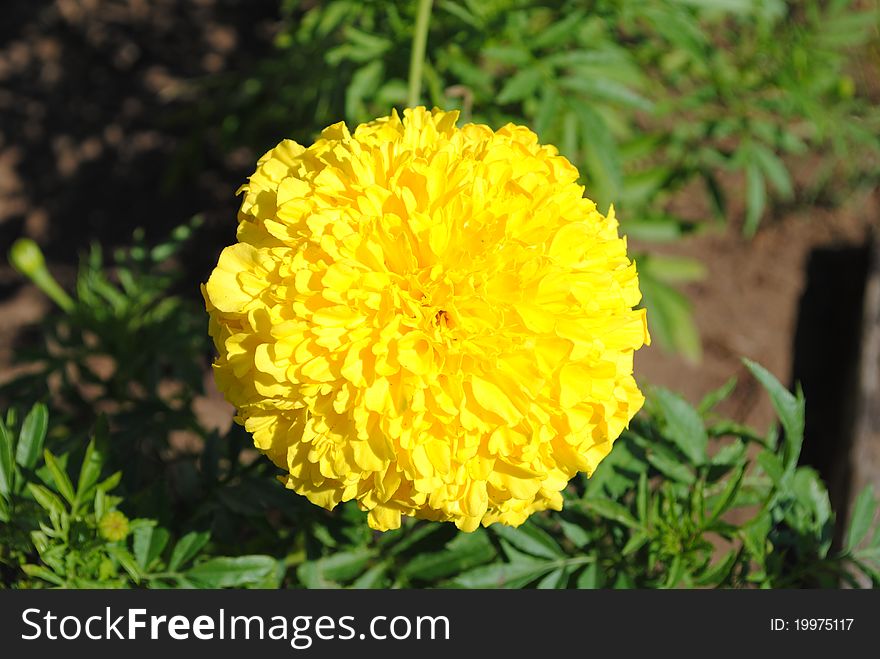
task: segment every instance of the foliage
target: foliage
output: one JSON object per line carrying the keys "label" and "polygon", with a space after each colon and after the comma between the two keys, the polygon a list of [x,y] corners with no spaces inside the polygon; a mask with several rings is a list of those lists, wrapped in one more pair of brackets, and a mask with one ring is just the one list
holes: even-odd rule
{"label": "foliage", "polygon": [[151,587],[277,587],[283,573],[283,565],[270,556],[210,557],[202,551],[210,541],[209,532],[190,532],[171,544],[171,534],[151,519],[129,519],[117,509],[124,499],[111,494],[122,478],[120,471],[104,477],[109,438],[101,425],[83,451],[74,451],[56,456],[45,445],[49,417],[45,405],[33,405],[16,433],[15,412],[10,412],[0,424],[0,560],[7,586],[23,588],[55,587],[70,588],[106,588],[140,585]]}
{"label": "foliage", "polygon": [[[175,324],[160,313],[141,312],[139,334],[147,338],[167,331],[163,344],[141,343],[162,365],[151,377],[179,377],[184,404],[163,418],[156,393],[130,395],[127,388],[117,391],[90,435],[75,432],[93,402],[79,395],[73,381],[52,387],[50,405],[64,411],[50,419],[45,404],[33,404],[34,388],[13,383],[2,391],[8,399],[19,393],[21,416],[10,410],[0,426],[0,573],[3,587],[275,587],[580,587],[831,587],[880,583],[880,531],[873,531],[878,501],[869,489],[858,497],[843,547],[831,546],[836,521],[824,485],[814,470],[798,466],[806,405],[801,393],[791,394],[762,367],[747,361],[748,368],[769,393],[782,427],[763,436],[719,416],[712,410],[733,390],[733,382],[708,396],[696,409],[671,391],[653,389],[645,412],[636,418],[591,479],[575,479],[569,487],[563,512],[537,514],[518,529],[496,525],[466,535],[450,524],[407,522],[400,530],[378,534],[367,529],[364,513],[348,503],[330,513],[283,489],[269,460],[254,455],[249,437],[236,426],[223,436],[202,426],[191,405],[202,392],[202,380],[186,376],[199,362],[185,338],[203,316],[168,290],[174,278],[167,273],[129,282],[129,291],[151,289],[155,298],[175,309]],[[52,356],[48,345],[28,356],[36,364],[66,370],[88,356],[85,328],[104,327],[101,345],[115,361],[131,357],[129,344],[112,334],[127,331],[126,324],[95,325],[115,294],[80,285],[72,311],[55,314],[48,323],[69,326],[67,352]],[[79,281],[99,281],[118,291],[125,276],[99,268],[85,258]],[[185,450],[173,440],[181,427],[193,431],[198,448]],[[153,382],[141,370],[132,370],[136,382]],[[151,479],[144,478],[143,463],[148,462]],[[98,382],[109,386],[112,374]]]}
{"label": "foliage", "polygon": [[[742,215],[743,232],[753,235],[770,204],[847,195],[853,185],[873,185],[880,179],[880,113],[857,85],[850,54],[876,36],[878,11],[854,0],[788,2],[741,0],[553,0],[438,0],[434,5],[424,69],[425,103],[447,109],[460,108],[463,119],[499,126],[509,121],[531,125],[546,143],[556,144],[583,172],[589,195],[605,210],[612,201],[619,210],[625,234],[646,241],[675,241],[713,216],[723,222],[732,211]],[[344,119],[354,125],[406,105],[408,64],[417,2],[335,0],[318,3],[283,0],[284,26],[276,36],[276,52],[245,76],[219,77],[208,82],[202,123],[221,125],[224,144],[269,149],[282,135],[309,144],[322,126]],[[682,275],[655,258],[644,271],[646,306],[661,319],[654,331],[661,343],[697,360],[701,349],[686,299],[674,290]],[[808,189],[797,190],[790,167],[808,153],[826,156]],[[686,209],[672,203],[677,192],[688,189]],[[689,279],[699,277],[699,269],[691,265]]]}

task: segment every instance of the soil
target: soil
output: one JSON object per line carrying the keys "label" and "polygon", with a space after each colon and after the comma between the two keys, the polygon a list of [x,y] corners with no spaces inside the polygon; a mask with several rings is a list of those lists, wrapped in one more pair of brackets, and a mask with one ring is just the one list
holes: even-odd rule
{"label": "soil", "polygon": [[[252,168],[256,154],[242,151],[228,157],[210,143],[195,143],[204,164],[184,188],[167,186],[168,167],[181,148],[193,148],[193,137],[169,119],[192,111],[186,90],[203,75],[245,70],[270,49],[278,2],[272,0],[58,0],[51,3],[7,0],[0,29],[0,250],[4,255],[15,238],[29,235],[44,247],[51,269],[62,282],[70,284],[79,252],[97,238],[105,245],[125,244],[139,225],[158,238],[199,211],[208,219],[200,249],[187,262],[193,281],[204,281],[221,247],[231,239],[237,202],[232,193]],[[781,213],[765,221],[754,240],[745,240],[735,223],[711,229],[673,245],[653,249],[700,258],[709,269],[705,280],[685,286],[704,343],[701,363],[689,363],[653,344],[636,355],[636,375],[640,380],[673,388],[694,402],[735,375],[741,384],[720,410],[765,431],[773,417],[769,402],[742,366],[741,356],[758,361],[787,383],[791,380],[799,301],[806,284],[805,273],[810,254],[820,247],[864,244],[868,226],[879,224],[880,200],[867,192],[834,209],[812,207]],[[0,381],[9,379],[8,364],[18,336],[47,312],[49,303],[6,264],[0,262]],[[200,408],[220,426],[229,423],[230,411],[214,394]],[[699,210],[698,193],[685,191],[677,203]],[[742,209],[730,209],[735,219]]]}

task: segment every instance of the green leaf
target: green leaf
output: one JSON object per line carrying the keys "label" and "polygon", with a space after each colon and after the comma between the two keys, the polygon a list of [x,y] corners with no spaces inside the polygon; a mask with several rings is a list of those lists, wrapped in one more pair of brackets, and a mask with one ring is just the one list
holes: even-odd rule
{"label": "green leaf", "polygon": [[139,566],[132,555],[126,550],[120,547],[113,545],[107,545],[107,550],[118,562],[136,584],[140,583],[142,576]]}
{"label": "green leaf", "polygon": [[794,193],[791,179],[787,169],[783,162],[768,148],[759,144],[754,144],[752,151],[754,157],[768,179],[776,190],[783,198],[787,200],[792,198]]}
{"label": "green leaf", "polygon": [[657,388],[654,393],[654,398],[661,408],[665,423],[665,430],[664,435],[670,439],[695,466],[704,465],[707,459],[708,435],[701,417],[697,411],[681,397],[663,388]]}
{"label": "green leaf", "polygon": [[63,515],[65,511],[65,507],[61,499],[47,488],[37,484],[28,483],[27,488],[38,504],[50,513],[54,512],[59,515]]}
{"label": "green leaf", "polygon": [[620,523],[630,528],[637,529],[642,529],[641,525],[632,515],[626,507],[612,500],[597,497],[584,499],[582,503],[585,508],[597,514],[601,517]]}
{"label": "green leaf", "polygon": [[10,512],[8,504],[6,503],[6,499],[2,496],[0,496],[0,522],[10,522]]}
{"label": "green leaf", "polygon": [[711,459],[711,464],[721,466],[733,465],[741,461],[745,453],[745,443],[738,439],[722,447]]}
{"label": "green leaf", "polygon": [[734,476],[731,477],[727,482],[724,489],[713,506],[706,524],[709,525],[727,511],[735,499],[742,483],[746,468],[746,465],[741,465]]}
{"label": "green leaf", "polygon": [[563,533],[578,549],[582,549],[589,545],[591,541],[590,534],[581,525],[560,518],[558,521]]}
{"label": "green leaf", "polygon": [[646,533],[642,532],[637,532],[631,536],[621,551],[621,556],[628,556],[639,549],[650,540],[650,536]]}
{"label": "green leaf", "polygon": [[755,9],[755,4],[754,0],[674,0],[675,3],[693,7],[698,10],[703,11],[729,12],[740,14],[746,14],[751,12]]}
{"label": "green leaf", "polygon": [[786,477],[787,473],[781,459],[775,452],[765,449],[758,454],[756,460],[777,487],[784,489],[787,484]]}
{"label": "green leaf", "polygon": [[703,415],[707,413],[720,403],[727,399],[736,387],[737,381],[737,377],[731,377],[727,382],[717,389],[706,394],[696,408],[699,414]]}
{"label": "green leaf", "polygon": [[591,195],[601,206],[607,206],[618,197],[623,184],[622,167],[616,141],[602,115],[584,102],[575,101],[569,103],[579,122],[582,142],[582,149],[587,166]]}
{"label": "green leaf", "polygon": [[497,524],[493,529],[496,534],[504,538],[518,549],[534,556],[553,559],[558,558],[565,555],[563,551],[550,535],[530,522],[528,522],[517,528]]}
{"label": "green leaf", "polygon": [[13,441],[11,433],[0,418],[0,496],[8,496],[13,490],[15,469],[13,453]]}
{"label": "green leaf", "polygon": [[335,553],[317,560],[306,562],[300,565],[297,571],[297,575],[304,585],[310,588],[318,588],[337,587],[339,582],[346,581],[360,574],[374,555],[374,551],[370,549],[355,549],[350,551]]}
{"label": "green leaf", "polygon": [[519,67],[527,65],[531,60],[531,55],[526,49],[515,47],[502,47],[490,47],[483,49],[482,53],[484,57],[506,65]]}
{"label": "green leaf", "polygon": [[365,118],[367,111],[363,100],[381,84],[384,67],[382,60],[374,60],[356,71],[346,92],[345,99],[345,107],[346,117],[352,121],[359,121]]}
{"label": "green leaf", "polygon": [[643,273],[647,271],[657,280],[667,284],[684,283],[702,280],[706,277],[707,270],[703,263],[693,258],[654,254],[649,255],[642,255],[638,260],[639,273]]}
{"label": "green leaf", "polygon": [[72,505],[75,503],[75,494],[73,486],[68,476],[65,471],[60,465],[54,455],[48,449],[44,451],[44,459],[47,467],[58,492]]}
{"label": "green leaf", "polygon": [[877,502],[874,496],[873,485],[869,485],[863,489],[857,498],[852,511],[848,533],[845,547],[847,552],[852,552],[867,535],[871,527],[877,508]]}
{"label": "green leaf", "polygon": [[504,588],[521,581],[530,582],[558,568],[558,562],[536,561],[494,564],[475,568],[461,574],[453,580],[450,584],[464,588],[482,589],[489,588]]}
{"label": "green leaf", "polygon": [[99,450],[96,445],[96,439],[92,438],[87,447],[80,470],[75,500],[77,504],[85,500],[89,497],[90,493],[96,486],[99,480],[105,457],[103,451]]}
{"label": "green leaf", "polygon": [[210,532],[190,532],[181,538],[176,544],[172,552],[168,565],[169,571],[175,571],[185,565],[194,558],[203,547],[207,544],[210,539]]}
{"label": "green leaf", "polygon": [[386,574],[389,567],[387,561],[373,566],[356,579],[351,586],[352,589],[375,589],[383,587],[386,580]]}
{"label": "green leaf", "polygon": [[529,43],[533,48],[558,47],[561,42],[565,42],[583,23],[585,19],[585,15],[583,11],[575,10],[563,18],[552,25],[542,30],[538,36],[529,39]]}
{"label": "green leaf", "polygon": [[135,528],[133,532],[133,544],[134,554],[138,564],[144,571],[148,570],[152,564],[161,554],[168,542],[170,537],[169,533],[166,529],[150,525],[143,525]]}
{"label": "green leaf", "polygon": [[704,572],[696,577],[695,584],[702,586],[718,586],[724,583],[728,578],[736,563],[738,553],[732,550],[725,555],[722,559],[708,566]]}
{"label": "green leaf", "polygon": [[802,393],[799,389],[796,396],[788,391],[770,372],[758,364],[745,358],[743,363],[768,392],[773,406],[782,424],[785,434],[784,461],[786,469],[793,470],[797,463],[803,442],[805,407],[805,401]]}
{"label": "green leaf", "polygon": [[765,511],[756,517],[740,530],[744,545],[751,557],[757,562],[759,567],[763,569],[768,541],[768,536],[771,526],[771,520],[769,514]]}
{"label": "green leaf", "polygon": [[45,405],[37,402],[32,408],[22,423],[16,454],[16,460],[19,465],[27,469],[32,469],[36,464],[42,452],[48,426],[48,411]]}
{"label": "green leaf", "polygon": [[649,505],[648,500],[649,496],[648,491],[648,480],[646,472],[642,472],[639,477],[639,481],[636,498],[636,508],[639,521],[644,525],[647,525],[648,517],[648,511]]}
{"label": "green leaf", "polygon": [[579,576],[576,585],[578,589],[595,589],[602,588],[604,581],[602,572],[597,561],[587,565]]}
{"label": "green leaf", "polygon": [[58,575],[44,567],[31,564],[23,564],[21,567],[22,571],[29,576],[42,579],[57,586],[64,587],[65,583],[64,579]]}
{"label": "green leaf", "polygon": [[646,453],[646,457],[649,463],[666,476],[674,481],[687,484],[691,484],[695,482],[696,478],[694,474],[688,467],[673,456],[664,451],[659,446]]}
{"label": "green leaf", "polygon": [[675,218],[666,216],[658,216],[656,217],[644,217],[637,219],[621,219],[621,232],[630,238],[650,242],[673,242],[680,239],[684,233],[681,222]]}
{"label": "green leaf", "polygon": [[693,319],[690,303],[686,297],[673,288],[648,275],[640,276],[640,286],[643,294],[644,304],[648,311],[647,318],[650,332],[664,348],[681,353],[691,363],[699,362],[701,355],[701,345],[698,331]]}
{"label": "green leaf", "polygon": [[567,581],[568,574],[565,568],[559,568],[549,573],[536,584],[536,589],[555,589],[564,588]]}
{"label": "green leaf", "polygon": [[496,102],[500,105],[505,105],[514,101],[519,101],[529,97],[536,91],[544,78],[542,70],[537,67],[531,67],[519,71],[507,80],[496,98]]}
{"label": "green leaf", "polygon": [[746,166],[746,218],[743,231],[746,236],[754,236],[766,206],[766,189],[764,177],[757,162],[751,159]]}
{"label": "green leaf", "polygon": [[582,100],[593,105],[597,103],[606,103],[644,111],[649,111],[653,109],[653,103],[642,95],[632,90],[625,85],[613,80],[605,78],[593,78],[568,76],[560,79],[559,83],[562,88],[584,95]]}
{"label": "green leaf", "polygon": [[401,576],[411,579],[417,579],[427,581],[433,581],[439,578],[459,573],[484,563],[495,557],[496,553],[486,531],[481,528],[470,534],[459,533],[447,544],[445,549],[439,552],[419,554],[401,570]]}
{"label": "green leaf", "polygon": [[270,556],[260,555],[250,555],[237,557],[217,557],[198,564],[188,570],[185,574],[187,578],[200,587],[209,588],[226,588],[257,587],[264,584],[278,572],[278,561]]}

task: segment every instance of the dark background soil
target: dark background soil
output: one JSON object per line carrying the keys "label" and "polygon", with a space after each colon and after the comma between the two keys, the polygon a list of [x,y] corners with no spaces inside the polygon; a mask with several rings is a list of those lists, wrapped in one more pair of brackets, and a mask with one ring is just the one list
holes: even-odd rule
{"label": "dark background soil", "polygon": [[[198,212],[207,217],[201,240],[184,257],[192,282],[204,281],[222,246],[233,239],[237,201],[233,193],[252,169],[257,154],[244,150],[225,155],[193,126],[193,87],[203,76],[246,71],[271,49],[277,0],[5,0],[0,25],[0,253],[22,234],[36,239],[45,250],[52,271],[63,283],[71,283],[80,252],[96,239],[105,245],[126,244],[136,226],[157,240]],[[754,240],[745,240],[736,225],[742,208],[733,197],[731,225],[712,228],[677,244],[658,249],[703,260],[709,271],[704,281],[686,286],[704,344],[702,361],[694,365],[653,345],[636,355],[636,376],[643,381],[668,386],[695,401],[736,374],[741,385],[721,410],[764,431],[773,418],[769,402],[745,371],[741,356],[760,362],[784,382],[792,382],[799,307],[808,283],[808,264],[816,251],[863,247],[869,226],[878,226],[880,203],[876,195],[865,191],[838,208],[810,207],[771,213]],[[21,331],[40,319],[50,304],[2,260],[0,264],[0,381],[8,380],[10,359]],[[204,403],[204,412],[224,425],[232,414],[216,397]],[[198,162],[197,174],[183,183],[174,166],[185,149],[189,162]],[[678,202],[700,217],[701,193],[685,190]],[[841,345],[826,345],[825,350],[842,355]],[[809,323],[835,322],[820,315]],[[846,293],[831,288],[831,299]]]}

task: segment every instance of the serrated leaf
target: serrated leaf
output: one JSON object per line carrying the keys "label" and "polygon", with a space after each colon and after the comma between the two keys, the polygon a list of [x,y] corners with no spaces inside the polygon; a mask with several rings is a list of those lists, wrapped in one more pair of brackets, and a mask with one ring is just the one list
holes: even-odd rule
{"label": "serrated leaf", "polygon": [[877,508],[877,501],[874,495],[873,485],[868,485],[861,492],[857,498],[853,507],[845,546],[847,551],[851,552],[858,546],[867,535],[871,527]]}
{"label": "serrated leaf", "polygon": [[707,460],[708,435],[701,417],[697,411],[684,399],[668,390],[659,387],[653,394],[662,411],[665,423],[665,434],[686,457],[696,466],[704,464]]}
{"label": "serrated leaf", "polygon": [[172,552],[168,567],[169,571],[175,571],[185,565],[194,558],[203,547],[207,544],[210,539],[210,532],[190,532],[181,538],[176,544]]}
{"label": "serrated leaf", "polygon": [[224,588],[257,587],[263,586],[268,580],[279,581],[275,576],[278,572],[278,561],[270,556],[257,555],[235,557],[217,557],[198,564],[188,570],[185,574],[186,578],[202,588]]}
{"label": "serrated leaf", "polygon": [[22,423],[16,453],[16,462],[21,466],[27,469],[32,469],[36,464],[42,452],[48,427],[48,411],[45,405],[37,402],[32,408]]}
{"label": "serrated leaf", "polygon": [[550,535],[530,522],[526,522],[521,526],[516,528],[497,524],[493,529],[496,534],[505,539],[517,548],[531,555],[551,559],[560,557],[565,555],[563,551]]}
{"label": "serrated leaf", "polygon": [[805,406],[805,401],[800,390],[796,396],[790,392],[768,371],[760,365],[748,359],[743,359],[744,364],[769,394],[773,406],[779,418],[785,432],[784,462],[786,469],[793,470],[797,463],[803,441]]}

